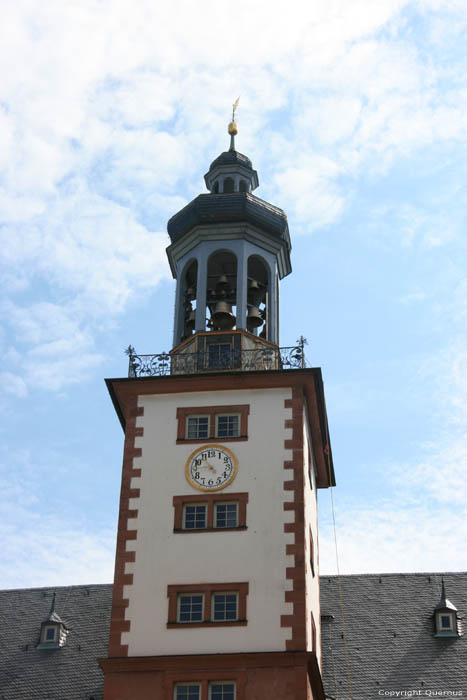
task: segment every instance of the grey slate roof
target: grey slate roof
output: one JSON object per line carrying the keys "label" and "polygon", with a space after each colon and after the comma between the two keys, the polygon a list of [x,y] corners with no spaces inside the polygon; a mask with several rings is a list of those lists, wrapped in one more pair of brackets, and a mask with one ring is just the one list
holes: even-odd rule
{"label": "grey slate roof", "polygon": [[[13,590],[0,591],[0,700],[103,700],[103,675],[95,659],[107,655],[108,635],[112,590],[112,584],[99,585]],[[41,625],[48,618],[54,591],[56,591],[55,611],[70,629],[66,644],[62,648],[40,651],[36,649],[39,640]]]}
{"label": "grey slate roof", "polygon": [[252,162],[248,157],[241,153],[234,150],[233,151],[229,150],[222,153],[211,163],[209,170],[211,170],[220,165],[227,165],[240,164],[252,169]]}
{"label": "grey slate roof", "polygon": [[[448,691],[467,696],[467,637],[439,639],[433,637],[433,612],[440,599],[442,575],[445,582],[447,595],[463,617],[467,610],[467,573],[442,574],[394,574],[342,576],[342,585],[354,700],[378,700],[387,696],[384,691],[418,691],[411,697],[428,697],[427,691]],[[0,700],[102,700],[103,677],[95,659],[106,656],[112,591],[112,585],[97,585],[0,591]],[[337,700],[349,700],[337,581],[336,577],[321,576],[320,580],[322,625],[323,679],[326,695]],[[56,611],[71,630],[65,646],[60,649],[37,651],[41,625],[48,617],[54,590],[56,594]]]}
{"label": "grey slate roof", "polygon": [[[355,575],[341,576],[347,640],[349,651],[353,696],[354,700],[376,700],[380,698],[397,696],[383,695],[384,691],[418,691],[411,697],[428,697],[428,691],[450,691],[467,696],[467,637],[434,639],[433,612],[440,599],[442,576],[446,587],[446,594],[456,607],[461,618],[467,611],[467,573]],[[349,696],[337,577],[322,577],[320,581],[322,627],[323,681],[326,694],[337,700],[347,700]]]}
{"label": "grey slate roof", "polygon": [[287,247],[290,252],[291,245],[286,214],[282,210],[250,193],[235,192],[227,194],[203,194],[199,195],[169,220],[166,227],[172,243],[178,240],[196,226],[204,225],[241,222],[246,221],[261,228],[275,238],[285,241]]}

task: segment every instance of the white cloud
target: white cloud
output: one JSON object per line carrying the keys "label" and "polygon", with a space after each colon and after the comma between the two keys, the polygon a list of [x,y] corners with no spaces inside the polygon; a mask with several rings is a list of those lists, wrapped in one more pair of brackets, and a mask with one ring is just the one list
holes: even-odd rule
{"label": "white cloud", "polygon": [[[0,515],[2,523],[2,550],[0,554],[1,588],[64,585],[82,583],[106,583],[112,580],[115,548],[115,532],[109,528],[99,528],[96,519],[89,521],[78,518],[74,508],[63,509],[63,504],[52,503],[50,486],[54,483],[54,476],[50,473],[45,481],[41,465],[34,462],[27,450],[9,453],[2,449],[3,462],[0,466]],[[45,482],[49,486],[43,488]]]}
{"label": "white cloud", "polygon": [[[166,219],[202,188],[202,170],[227,142],[225,127],[230,103],[241,93],[239,148],[253,154],[268,173],[273,156],[275,177],[260,176],[306,232],[339,220],[354,193],[353,181],[364,173],[385,173],[395,159],[437,142],[464,141],[467,92],[454,78],[456,71],[427,59],[423,37],[414,37],[407,29],[406,8],[421,7],[428,23],[436,21],[436,4],[420,5],[400,0],[340,2],[297,2],[272,14],[265,0],[254,4],[241,0],[233,15],[215,2],[205,2],[201,7],[185,0],[156,8],[147,0],[128,6],[124,1],[96,3],[89,0],[70,6],[54,0],[39,12],[29,0],[10,5],[3,15],[8,30],[0,46],[0,59],[10,67],[0,88],[0,163],[4,165],[0,188],[0,205],[4,216],[1,278],[8,286],[14,308],[24,303],[25,312],[37,324],[38,303],[61,305],[63,332],[48,344],[68,353],[69,377],[82,377],[99,359],[94,350],[99,318],[121,315],[135,294],[147,292],[169,273],[163,250],[167,242],[161,230]],[[410,211],[404,239],[423,236],[427,246],[440,246],[453,234],[449,223],[431,228],[426,218],[415,222]],[[16,332],[32,356],[44,355],[48,347],[27,339],[21,326]],[[81,351],[86,344],[89,354],[72,356],[67,347],[71,324]],[[42,285],[46,290],[34,303],[17,300],[28,288],[32,290]],[[61,386],[66,379],[58,369],[51,386]],[[451,4],[448,12],[462,13],[462,6]],[[29,383],[28,371],[19,379]]]}
{"label": "white cloud", "polygon": [[[435,434],[430,436],[430,442],[418,445],[418,455],[410,460],[372,466],[375,473],[384,474],[386,489],[379,497],[372,497],[370,506],[357,506],[342,494],[335,496],[340,573],[413,571],[422,570],[444,571],[465,569],[465,544],[467,537],[467,482],[465,477],[467,465],[467,436],[465,430],[467,419],[467,354],[464,341],[459,340],[427,360],[420,369],[420,379],[430,379],[431,405],[439,427]],[[320,524],[320,560],[324,573],[336,573],[330,498],[321,491]],[[363,497],[366,485],[361,484]]]}
{"label": "white cloud", "polygon": [[[465,543],[467,535],[466,518],[451,508],[426,506],[419,502],[403,502],[396,499],[377,504],[373,508],[355,510],[347,507],[344,514],[337,509],[337,534],[340,572],[344,574],[359,573],[379,573],[425,571],[448,571],[465,569]],[[320,567],[323,574],[336,574],[337,570],[333,535],[327,514],[326,525],[321,524],[320,541]]]}
{"label": "white cloud", "polygon": [[2,391],[12,395],[18,398],[24,398],[28,393],[26,381],[22,378],[8,371],[0,373],[0,386],[2,389]]}

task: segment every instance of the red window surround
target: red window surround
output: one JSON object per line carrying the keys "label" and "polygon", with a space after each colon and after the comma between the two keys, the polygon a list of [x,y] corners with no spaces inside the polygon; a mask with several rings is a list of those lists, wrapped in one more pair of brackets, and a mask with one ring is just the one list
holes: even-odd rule
{"label": "red window surround", "polygon": [[[248,439],[248,417],[250,409],[250,404],[244,405],[211,406],[191,407],[179,407],[176,414],[178,422],[177,435],[177,443],[205,443],[211,441],[221,442],[244,441]],[[216,437],[215,433],[216,415],[228,415],[230,414],[240,414],[240,435],[236,437]],[[205,415],[209,416],[209,437],[205,438],[197,438],[189,439],[185,437],[186,433],[186,418],[189,416],[196,416],[198,415]]]}
{"label": "red window surround", "polygon": [[[167,628],[206,627],[233,626],[243,626],[247,625],[247,598],[249,585],[248,582],[236,582],[232,583],[214,583],[169,585],[167,588],[167,595],[169,600]],[[177,622],[177,601],[178,595],[183,593],[187,594],[192,593],[204,593],[204,608],[203,621],[197,622]],[[238,619],[234,621],[213,621],[211,618],[211,599],[212,593],[233,592],[238,594]]]}
{"label": "red window surround", "polygon": [[[209,494],[203,493],[199,495],[177,496],[173,496],[174,516],[174,533],[207,532],[222,532],[235,530],[247,529],[246,520],[248,497],[248,493],[229,493],[222,494]],[[229,528],[225,527],[216,529],[213,525],[214,519],[214,504],[223,502],[238,502],[239,506],[238,511],[238,527]],[[207,527],[198,529],[183,529],[183,505],[192,503],[207,503]]]}

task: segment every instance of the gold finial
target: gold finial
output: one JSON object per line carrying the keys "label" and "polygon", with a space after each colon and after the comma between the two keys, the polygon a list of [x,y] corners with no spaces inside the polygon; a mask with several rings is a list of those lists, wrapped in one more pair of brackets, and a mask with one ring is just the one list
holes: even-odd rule
{"label": "gold finial", "polygon": [[237,125],[235,121],[235,113],[238,106],[240,97],[238,97],[235,101],[233,105],[232,116],[232,120],[228,126],[228,132],[231,137],[230,150],[235,150],[235,146],[234,139],[235,135],[238,133],[238,129]]}

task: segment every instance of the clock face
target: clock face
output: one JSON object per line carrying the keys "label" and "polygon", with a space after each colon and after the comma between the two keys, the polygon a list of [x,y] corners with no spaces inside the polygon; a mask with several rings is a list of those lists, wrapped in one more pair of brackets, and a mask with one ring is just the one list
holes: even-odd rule
{"label": "clock face", "polygon": [[197,449],[191,454],[187,461],[185,470],[187,479],[192,486],[199,490],[207,492],[221,490],[230,484],[236,476],[238,468],[238,463],[236,458],[230,450],[222,446],[216,445],[208,445]]}

